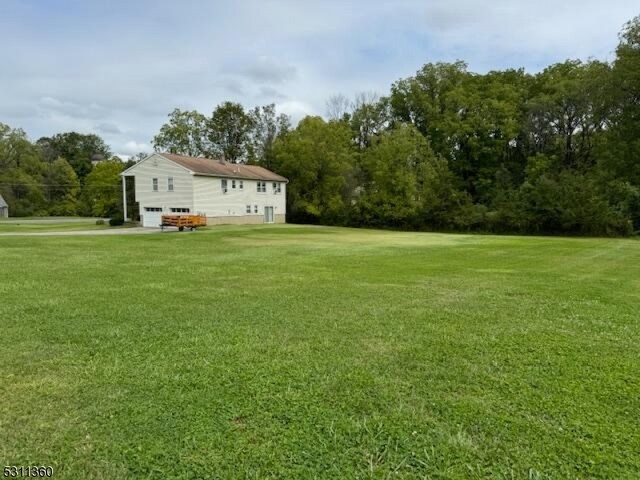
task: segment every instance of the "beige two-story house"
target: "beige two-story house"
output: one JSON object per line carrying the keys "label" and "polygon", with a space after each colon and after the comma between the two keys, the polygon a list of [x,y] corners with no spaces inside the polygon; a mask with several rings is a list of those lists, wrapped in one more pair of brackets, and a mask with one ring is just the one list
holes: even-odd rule
{"label": "beige two-story house", "polygon": [[223,160],[219,160],[162,153],[154,153],[123,172],[123,196],[126,191],[125,177],[134,177],[135,199],[139,206],[142,227],[159,227],[162,214],[195,213],[205,215],[209,224],[226,224],[284,223],[286,212],[286,191],[287,179],[259,166],[230,163]]}

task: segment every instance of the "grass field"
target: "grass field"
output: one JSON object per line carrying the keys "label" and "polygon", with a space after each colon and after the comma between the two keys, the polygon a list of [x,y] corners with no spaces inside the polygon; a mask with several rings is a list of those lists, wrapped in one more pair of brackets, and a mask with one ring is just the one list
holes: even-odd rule
{"label": "grass field", "polygon": [[241,478],[640,479],[640,242],[636,240],[541,238],[399,233],[298,226],[220,227],[194,233],[131,236],[0,237],[0,458],[4,465],[53,465],[56,478],[180,478]]}
{"label": "grass field", "polygon": [[108,222],[102,225],[96,225],[96,218],[60,217],[38,218],[11,218],[0,218],[0,233],[7,233],[26,232],[24,233],[71,231],[91,230],[106,229],[110,228]]}

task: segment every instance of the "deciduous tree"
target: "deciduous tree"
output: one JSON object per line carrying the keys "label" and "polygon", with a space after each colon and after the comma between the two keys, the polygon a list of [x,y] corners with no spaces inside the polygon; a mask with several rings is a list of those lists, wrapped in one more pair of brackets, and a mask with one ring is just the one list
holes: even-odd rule
{"label": "deciduous tree", "polygon": [[207,122],[207,118],[202,114],[196,111],[184,111],[176,108],[169,115],[169,122],[162,126],[159,133],[153,138],[153,144],[156,151],[163,151],[169,153],[198,157],[198,156],[211,157],[214,153],[211,143],[208,139]]}
{"label": "deciduous tree", "polygon": [[251,130],[253,126],[253,120],[251,116],[247,114],[241,104],[227,101],[217,106],[213,112],[211,117],[207,122],[207,135],[212,147],[213,152],[217,155],[222,155],[227,161],[235,163],[246,161]]}
{"label": "deciduous tree", "polygon": [[302,222],[323,223],[344,223],[353,193],[355,160],[356,154],[351,139],[351,132],[348,126],[341,122],[326,122],[319,117],[305,117],[295,129],[277,141],[274,148],[279,167],[279,173],[293,180],[288,185],[287,193],[288,211],[291,219]]}
{"label": "deciduous tree", "polygon": [[66,132],[49,137],[44,137],[38,140],[37,144],[45,151],[44,161],[52,161],[58,158],[64,158],[72,167],[81,181],[88,175],[92,168],[92,160],[97,158],[101,159],[110,158],[111,154],[110,149],[98,135],[92,134],[82,134],[75,132]]}
{"label": "deciduous tree", "polygon": [[91,173],[87,176],[82,195],[85,213],[97,217],[109,217],[119,214],[122,209],[121,184],[120,174],[123,170],[123,163],[116,161],[104,161],[95,166]]}

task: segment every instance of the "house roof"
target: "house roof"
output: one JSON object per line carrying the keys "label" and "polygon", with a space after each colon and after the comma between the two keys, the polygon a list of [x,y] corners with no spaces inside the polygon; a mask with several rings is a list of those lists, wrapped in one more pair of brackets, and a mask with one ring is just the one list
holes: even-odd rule
{"label": "house roof", "polygon": [[266,169],[260,166],[230,163],[223,160],[217,160],[200,157],[192,157],[166,153],[157,153],[167,159],[182,166],[191,171],[196,175],[200,175],[232,178],[256,180],[288,182],[288,179]]}
{"label": "house roof", "polygon": [[0,196],[0,208],[8,207],[8,205],[2,196],[1,194]]}

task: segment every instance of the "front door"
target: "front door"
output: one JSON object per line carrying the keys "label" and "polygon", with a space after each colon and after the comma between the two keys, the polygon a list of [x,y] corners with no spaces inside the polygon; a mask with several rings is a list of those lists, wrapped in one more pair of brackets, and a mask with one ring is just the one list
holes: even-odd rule
{"label": "front door", "polygon": [[274,210],[272,206],[266,206],[264,210],[264,222],[267,223],[274,223]]}

